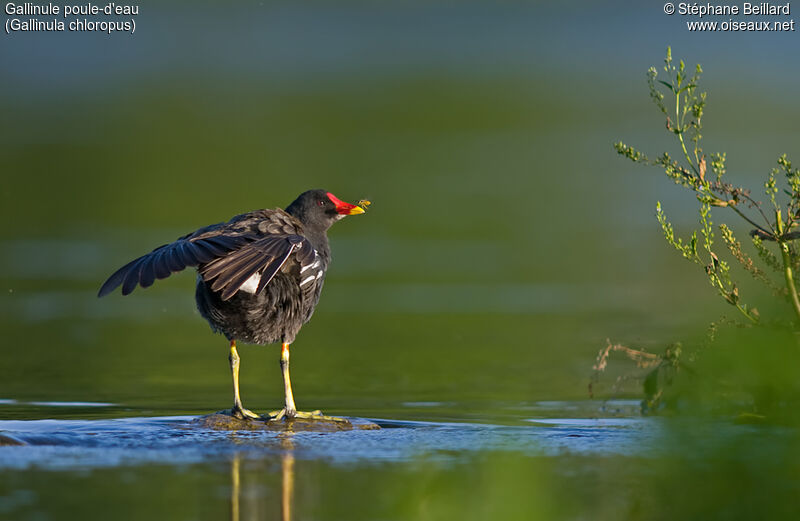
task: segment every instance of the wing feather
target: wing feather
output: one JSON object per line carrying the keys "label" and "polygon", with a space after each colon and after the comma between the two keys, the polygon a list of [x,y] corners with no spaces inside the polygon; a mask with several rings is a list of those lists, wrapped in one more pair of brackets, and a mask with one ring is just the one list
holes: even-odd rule
{"label": "wing feather", "polygon": [[196,264],[204,264],[209,262],[215,259],[216,257],[212,251],[201,241],[195,242],[189,242],[187,246],[195,260],[196,260]]}
{"label": "wing feather", "polygon": [[250,262],[244,265],[234,276],[230,277],[229,282],[221,293],[222,300],[227,300],[231,298],[252,275],[264,269],[265,261],[267,266],[275,265],[277,260],[271,257],[267,258],[256,256],[251,257]]}
{"label": "wing feather", "polygon": [[168,261],[170,252],[167,250],[163,250],[157,254],[159,255],[153,260],[153,265],[156,279],[163,279],[169,276],[172,272],[169,266],[169,262]]}
{"label": "wing feather", "polygon": [[260,281],[255,293],[261,292],[280,270],[295,251],[306,249],[313,251],[312,247],[304,237],[297,235],[271,235],[252,242],[226,256],[215,260],[202,267],[200,272],[206,282],[211,284],[211,290],[220,291],[223,300],[229,300],[249,278],[256,274],[260,274]]}
{"label": "wing feather", "polygon": [[105,296],[121,285],[123,295],[130,294],[136,286],[149,287],[157,279],[163,279],[190,266],[196,266],[208,263],[228,255],[237,248],[256,238],[251,235],[242,235],[231,238],[208,237],[196,238],[190,235],[168,244],[161,246],[153,251],[130,262],[114,272],[102,286],[98,293],[99,297]]}
{"label": "wing feather", "polygon": [[179,251],[176,249],[171,249],[165,252],[164,257],[167,266],[171,274],[172,273],[179,272],[186,268],[186,264],[182,262]]}
{"label": "wing feather", "polygon": [[155,268],[154,264],[161,252],[155,252],[142,259],[139,280],[139,284],[144,288],[151,286],[155,280]]}
{"label": "wing feather", "polygon": [[291,255],[294,250],[297,249],[297,245],[293,244],[282,259],[274,261],[265,268],[261,276],[256,292],[257,293],[261,292],[274,277],[277,273],[284,265]]}
{"label": "wing feather", "polygon": [[101,297],[109,293],[121,284],[123,283],[129,272],[139,259],[135,259],[120,268],[108,278],[99,291],[98,296]]}
{"label": "wing feather", "polygon": [[195,250],[189,242],[183,242],[178,245],[180,254],[183,261],[187,267],[191,266],[195,266],[199,263],[199,259],[197,258]]}
{"label": "wing feather", "polygon": [[[251,276],[258,273],[261,277],[256,292],[261,292],[291,258],[301,267],[313,262],[315,256],[313,246],[302,235],[303,229],[301,224],[281,210],[262,210],[234,217],[226,223],[208,226],[180,238],[126,264],[113,273],[101,287],[98,293],[100,297],[108,294],[121,285],[123,295],[130,294],[137,286],[148,287],[156,280],[165,278],[188,267],[196,267],[205,281],[226,300],[231,298]],[[300,271],[292,267],[289,272]]]}
{"label": "wing feather", "polygon": [[130,294],[139,282],[142,265],[144,257],[141,257],[135,261],[126,273],[122,285],[122,294],[125,295]]}
{"label": "wing feather", "polygon": [[271,258],[263,258],[257,251],[249,250],[239,250],[236,255],[225,258],[226,262],[222,263],[212,272],[200,271],[206,281],[213,281],[211,289],[215,291],[219,291],[226,287],[245,272],[256,272],[250,267],[254,264],[269,262]]}

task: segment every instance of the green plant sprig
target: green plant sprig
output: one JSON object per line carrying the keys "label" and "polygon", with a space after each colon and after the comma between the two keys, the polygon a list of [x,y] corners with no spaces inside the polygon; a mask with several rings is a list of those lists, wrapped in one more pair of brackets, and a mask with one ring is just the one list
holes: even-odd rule
{"label": "green plant sprig", "polygon": [[[676,137],[683,156],[679,161],[665,152],[655,159],[622,142],[615,143],[616,152],[634,162],[660,167],[677,184],[693,192],[699,204],[700,233],[695,229],[687,243],[676,237],[673,226],[667,219],[659,202],[656,208],[656,216],[667,240],[684,258],[702,266],[710,283],[727,302],[736,307],[752,324],[760,321],[758,312],[741,301],[738,286],[731,278],[730,267],[714,248],[714,230],[711,216],[712,208],[728,208],[752,227],[751,237],[759,259],[766,266],[783,274],[783,287],[779,287],[753,260],[742,251],[741,243],[727,225],[722,224],[719,228],[730,255],[757,280],[770,288],[774,294],[787,297],[800,324],[800,299],[794,279],[794,271],[800,268],[798,249],[790,242],[800,237],[800,179],[800,169],[794,167],[784,154],[778,160],[778,166],[771,170],[764,185],[766,195],[772,207],[771,211],[765,211],[761,203],[753,198],[749,190],[722,181],[726,171],[726,153],[709,153],[709,162],[702,147],[702,120],[707,100],[707,93],[697,91],[703,70],[698,64],[691,76],[682,60],[675,64],[668,47],[663,69],[667,80],[659,79],[657,68],[651,67],[647,73],[647,82],[651,99],[666,119],[666,130]],[[784,210],[778,198],[780,177],[787,186],[781,191],[789,198]],[[772,253],[763,241],[776,242],[780,258]],[[707,176],[709,163],[714,176]],[[703,237],[698,249],[698,235]]]}

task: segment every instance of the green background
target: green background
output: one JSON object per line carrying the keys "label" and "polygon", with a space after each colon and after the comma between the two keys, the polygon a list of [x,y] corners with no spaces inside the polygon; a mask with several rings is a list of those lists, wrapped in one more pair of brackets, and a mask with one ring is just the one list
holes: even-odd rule
{"label": "green background", "polygon": [[[0,355],[0,412],[4,419],[81,418],[202,414],[231,406],[226,341],[214,335],[193,308],[193,274],[181,274],[128,296],[94,297],[102,281],[121,264],[196,228],[252,209],[285,206],[304,189],[322,187],[351,202],[365,197],[374,203],[366,215],[347,219],[330,229],[333,257],[321,303],[292,348],[293,382],[299,408],[373,418],[513,424],[526,417],[529,403],[585,400],[594,357],[608,339],[656,350],[674,341],[700,342],[709,322],[732,311],[709,288],[702,273],[669,250],[652,213],[658,199],[682,235],[695,223],[693,200],[658,173],[616,157],[611,144],[621,139],[653,154],[674,148],[644,85],[647,67],[661,64],[667,44],[691,65],[702,62],[709,96],[705,130],[707,151],[727,151],[731,179],[757,188],[781,152],[794,153],[798,139],[797,33],[689,33],[683,17],[664,15],[661,4],[430,3],[401,2],[140,4],[136,34],[11,34],[0,40],[0,176]],[[547,458],[479,451],[452,466],[420,459],[392,465],[332,465],[317,459],[297,463],[300,518],[484,518],[496,516],[587,519],[653,518],[680,516],[733,518],[751,512],[784,513],[797,486],[797,467],[754,456],[726,437],[697,473],[669,458],[559,456]],[[81,518],[103,505],[79,491],[103,485],[109,507],[140,518],[154,505],[127,504],[115,479],[146,495],[170,485],[173,499],[159,507],[170,518],[211,518],[227,492],[228,468],[211,464],[192,467],[137,466],[52,474],[29,469],[4,476],[6,513],[18,519],[50,515],[77,496],[84,507],[61,511]],[[241,347],[244,405],[259,412],[276,409],[282,401],[277,347]],[[796,356],[779,337],[771,359],[731,350],[721,363],[733,374],[763,362],[760,374],[793,382]],[[675,500],[690,476],[699,483],[726,478],[719,490]],[[605,376],[600,397],[639,398],[636,384],[612,394],[609,388],[624,364]],[[47,408],[30,402],[97,402],[114,404],[103,408]],[[261,461],[257,490],[270,490],[279,470]],[[754,290],[746,294],[765,314],[785,318]],[[14,496],[33,489],[36,499],[15,507]],[[760,490],[777,486],[778,502],[767,501]],[[736,489],[744,475],[756,488]],[[722,509],[728,500],[747,508]],[[723,458],[741,452],[744,461]]]}

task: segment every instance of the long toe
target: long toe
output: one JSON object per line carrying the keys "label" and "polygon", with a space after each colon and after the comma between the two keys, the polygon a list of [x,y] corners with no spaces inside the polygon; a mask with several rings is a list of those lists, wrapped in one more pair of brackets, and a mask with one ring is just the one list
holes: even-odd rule
{"label": "long toe", "polygon": [[349,423],[349,421],[343,418],[324,415],[319,409],[311,412],[299,411],[295,411],[291,416],[285,408],[279,411],[273,411],[270,415],[269,421],[290,420],[294,419],[309,420],[315,420],[331,422],[336,422]]}
{"label": "long toe", "polygon": [[234,407],[231,411],[231,415],[239,419],[246,420],[250,420],[261,419],[261,416],[247,409],[239,407]]}

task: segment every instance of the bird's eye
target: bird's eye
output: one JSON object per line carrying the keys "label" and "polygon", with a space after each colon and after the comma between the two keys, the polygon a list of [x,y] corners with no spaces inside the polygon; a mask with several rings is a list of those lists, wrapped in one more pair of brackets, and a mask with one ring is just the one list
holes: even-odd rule
{"label": "bird's eye", "polygon": [[318,203],[319,206],[324,206],[325,204],[324,200],[319,200]]}

